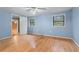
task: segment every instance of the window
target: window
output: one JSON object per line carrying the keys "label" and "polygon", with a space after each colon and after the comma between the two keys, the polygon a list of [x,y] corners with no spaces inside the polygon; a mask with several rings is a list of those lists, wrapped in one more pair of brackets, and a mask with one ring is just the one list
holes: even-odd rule
{"label": "window", "polygon": [[60,27],[64,26],[65,22],[64,24],[65,16],[66,15],[60,15],[56,16],[53,16],[53,26],[56,27]]}
{"label": "window", "polygon": [[30,19],[30,26],[34,26],[35,24],[35,19]]}

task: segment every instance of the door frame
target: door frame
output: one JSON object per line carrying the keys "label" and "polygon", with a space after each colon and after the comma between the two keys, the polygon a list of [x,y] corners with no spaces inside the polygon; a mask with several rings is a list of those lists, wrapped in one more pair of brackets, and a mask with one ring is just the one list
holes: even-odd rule
{"label": "door frame", "polygon": [[[13,24],[12,26],[13,19],[13,15],[11,18],[11,37],[13,35],[12,30],[12,28]],[[17,31],[19,34],[19,21],[18,19],[17,26]]]}

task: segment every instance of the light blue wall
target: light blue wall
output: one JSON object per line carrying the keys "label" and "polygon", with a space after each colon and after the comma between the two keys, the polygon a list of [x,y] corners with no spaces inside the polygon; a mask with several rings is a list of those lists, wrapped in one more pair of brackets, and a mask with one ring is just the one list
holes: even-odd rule
{"label": "light blue wall", "polygon": [[72,11],[72,17],[73,23],[72,21],[73,29],[73,33],[74,39],[79,45],[79,8],[73,8]]}
{"label": "light blue wall", "polygon": [[0,39],[10,36],[10,28],[11,30],[10,26],[11,28],[11,22],[10,24],[11,19],[11,15],[5,11],[0,10]]}
{"label": "light blue wall", "polygon": [[[72,27],[71,23],[72,25],[71,21],[72,23],[71,16],[71,11],[67,11],[69,12],[64,12],[66,16],[66,22],[65,27],[61,27],[59,28],[53,27],[53,23],[52,25],[53,20],[51,19],[53,19],[53,15],[56,15],[54,14],[47,14],[41,15],[34,17],[28,17],[28,22],[30,18],[35,18],[35,26],[33,27],[29,27],[28,32],[38,34],[51,35],[52,35],[56,36],[54,35],[59,36],[72,37]],[[60,13],[58,14],[62,14],[64,13]]]}

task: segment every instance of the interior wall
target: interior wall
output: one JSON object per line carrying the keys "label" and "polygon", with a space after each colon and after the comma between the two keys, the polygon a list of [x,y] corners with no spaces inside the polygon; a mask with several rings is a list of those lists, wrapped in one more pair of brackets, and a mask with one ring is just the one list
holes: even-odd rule
{"label": "interior wall", "polygon": [[74,7],[72,10],[72,19],[73,23],[72,21],[73,29],[73,33],[74,39],[79,45],[79,7]]}
{"label": "interior wall", "polygon": [[0,11],[0,39],[7,37],[9,37],[11,33],[10,34],[11,30],[11,14],[8,13],[8,12],[1,10]]}
{"label": "interior wall", "polygon": [[[32,17],[28,17],[28,21],[29,23],[30,19],[33,19],[31,18],[35,19],[35,26],[31,27],[30,26],[29,24],[28,26],[28,31],[29,33],[40,34],[48,35],[59,36],[69,37],[72,38],[73,37],[72,32],[72,24],[71,26],[72,22],[71,15],[71,10],[66,12],[56,14],[46,14]],[[53,15],[63,14],[64,13],[66,16],[66,22],[65,27],[53,27]]]}
{"label": "interior wall", "polygon": [[27,17],[21,16],[20,17],[20,34],[27,34]]}

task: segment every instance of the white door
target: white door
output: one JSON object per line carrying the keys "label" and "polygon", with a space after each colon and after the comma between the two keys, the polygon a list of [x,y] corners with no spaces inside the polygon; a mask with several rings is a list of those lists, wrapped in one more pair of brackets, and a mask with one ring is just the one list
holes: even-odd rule
{"label": "white door", "polygon": [[20,16],[20,34],[27,34],[27,17]]}

